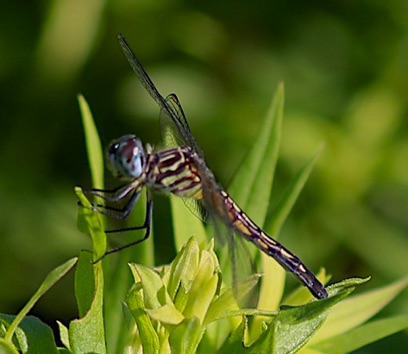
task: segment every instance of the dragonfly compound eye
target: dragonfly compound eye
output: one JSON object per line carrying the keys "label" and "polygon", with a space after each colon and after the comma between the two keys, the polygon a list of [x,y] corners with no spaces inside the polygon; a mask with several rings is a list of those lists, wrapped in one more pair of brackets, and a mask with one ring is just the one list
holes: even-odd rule
{"label": "dragonfly compound eye", "polygon": [[126,180],[130,180],[139,177],[143,172],[145,160],[145,154],[142,143],[132,135],[126,135],[114,141],[109,145],[107,156],[109,166],[115,177],[117,177]]}

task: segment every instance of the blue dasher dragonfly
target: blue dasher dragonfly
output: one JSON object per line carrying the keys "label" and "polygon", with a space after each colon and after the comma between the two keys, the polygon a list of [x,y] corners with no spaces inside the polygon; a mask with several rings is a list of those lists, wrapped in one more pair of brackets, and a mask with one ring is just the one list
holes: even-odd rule
{"label": "blue dasher dragonfly", "polygon": [[[191,198],[202,202],[207,209],[216,214],[217,218],[231,230],[253,244],[269,256],[274,258],[286,271],[293,273],[296,278],[305,285],[316,298],[323,299],[328,296],[326,289],[298,257],[266,233],[247,216],[217,182],[213,174],[206,164],[201,149],[192,134],[180,103],[177,96],[173,93],[164,98],[159,92],[122,35],[118,33],[118,39],[124,53],[131,66],[146,90],[159,106],[161,111],[160,118],[162,123],[165,127],[164,140],[177,140],[179,146],[155,152],[133,135],[125,135],[116,140],[112,141],[108,148],[107,154],[108,164],[115,177],[126,183],[115,190],[103,190],[93,189],[89,192],[104,199],[109,203],[118,203],[126,199],[125,205],[121,208],[114,207],[110,205],[101,205],[95,204],[95,208],[105,215],[119,219],[127,218],[140,197],[142,191],[146,186],[147,192],[146,216],[143,225],[131,229],[145,229],[144,237],[140,239],[109,251],[105,254],[112,253],[144,241],[149,237],[152,218],[153,201],[151,192],[159,191],[173,194],[182,198]],[[127,229],[109,231],[116,232],[130,230]]]}

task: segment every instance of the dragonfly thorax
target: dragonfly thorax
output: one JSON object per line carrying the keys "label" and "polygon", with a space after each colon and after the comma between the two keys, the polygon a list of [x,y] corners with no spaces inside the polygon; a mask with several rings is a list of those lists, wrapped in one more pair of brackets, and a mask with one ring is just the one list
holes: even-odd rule
{"label": "dragonfly thorax", "polygon": [[123,180],[132,180],[139,177],[144,171],[146,160],[146,156],[142,142],[133,135],[125,135],[117,139],[112,141],[108,148],[107,155],[108,165],[114,176]]}

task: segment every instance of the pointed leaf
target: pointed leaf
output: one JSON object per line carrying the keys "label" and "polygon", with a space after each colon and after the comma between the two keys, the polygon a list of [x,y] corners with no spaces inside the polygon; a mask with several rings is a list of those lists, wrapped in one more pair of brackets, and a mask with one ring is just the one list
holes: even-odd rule
{"label": "pointed leaf", "polygon": [[235,354],[248,353],[251,351],[246,347],[244,345],[244,338],[248,328],[247,329],[248,320],[244,316],[241,322],[225,341],[222,345],[219,351],[221,353],[233,353]]}
{"label": "pointed leaf", "polygon": [[366,292],[352,297],[343,301],[332,310],[325,325],[313,339],[312,342],[316,343],[329,338],[336,336],[353,328],[364,322],[375,314],[385,306],[407,286],[408,282],[408,278],[405,278],[400,281],[384,287]]}
{"label": "pointed leaf", "polygon": [[[199,252],[200,252],[199,246],[195,238],[191,237],[186,244],[185,244],[172,262],[169,269],[168,291],[170,296],[174,301],[182,301],[180,298],[182,291],[185,295],[189,291],[197,272],[200,256]],[[182,308],[178,307],[183,311],[184,307],[183,305]],[[176,295],[178,299],[176,300]]]}
{"label": "pointed leaf", "polygon": [[274,211],[272,217],[268,219],[267,224],[264,229],[272,235],[279,235],[282,227],[292,209],[298,198],[305,184],[308,179],[313,168],[323,148],[322,144],[312,157],[304,166],[293,180],[287,187],[282,197]]}
{"label": "pointed leaf", "polygon": [[164,284],[159,274],[152,269],[149,268],[142,265],[132,263],[129,266],[135,279],[136,284],[139,283],[143,286],[144,302],[146,309],[153,309],[160,308],[162,305],[172,303],[171,299],[165,288]]}
{"label": "pointed leaf", "polygon": [[60,339],[64,346],[68,349],[70,349],[69,336],[68,328],[62,323],[59,321],[57,321],[58,326],[59,330]]}
{"label": "pointed leaf", "polygon": [[162,324],[169,325],[179,325],[185,318],[185,316],[179,311],[177,309],[172,303],[169,303],[155,309],[146,310],[146,311],[151,319],[158,321]]}
{"label": "pointed leaf", "polygon": [[408,316],[404,315],[396,316],[384,319],[377,320],[351,330],[338,336],[332,337],[311,347],[325,353],[339,354],[351,352],[383,338],[408,328]]}
{"label": "pointed leaf", "polygon": [[212,302],[216,292],[218,284],[218,274],[216,270],[217,265],[215,255],[205,250],[201,254],[200,262],[198,271],[191,287],[187,303],[183,313],[186,318],[196,317],[202,324],[206,314],[211,303]]}
{"label": "pointed leaf", "polygon": [[[79,231],[88,233],[91,237],[93,244],[94,255],[93,260],[95,261],[101,258],[105,254],[107,245],[106,235],[104,231],[103,224],[98,213],[94,212],[91,204],[85,196],[82,191],[81,187],[75,187],[75,193],[76,193],[81,205],[78,211],[78,228],[81,230]],[[101,265],[101,262],[96,263]]]}
{"label": "pointed leaf", "polygon": [[[232,197],[249,216],[261,227],[264,223],[269,204],[275,169],[278,156],[283,115],[284,91],[284,85],[280,84],[273,98],[271,105],[262,125],[262,129],[256,141],[240,167],[228,189]],[[246,259],[249,251],[255,261],[257,269],[260,269],[259,259],[253,255],[260,252],[260,251],[253,247],[242,253],[245,248],[235,246],[235,248],[229,247],[230,252],[234,259]],[[225,252],[220,255],[220,263],[223,264],[231,260],[231,256]],[[273,288],[280,289],[276,292],[283,292],[283,281],[281,284],[275,283]],[[241,273],[239,265],[235,263],[233,265],[237,273]],[[244,264],[244,269],[248,268],[252,269],[252,264],[248,265]]]}
{"label": "pointed leaf", "polygon": [[323,324],[326,319],[330,309],[337,303],[345,297],[348,296],[353,289],[348,285],[340,286],[334,291],[338,293],[324,300],[314,301],[299,307],[283,307],[266,331],[260,337],[251,348],[252,352],[257,352],[290,353],[294,353],[304,346],[313,336]]}
{"label": "pointed leaf", "polygon": [[13,336],[16,329],[20,324],[28,313],[39,299],[58,281],[74,266],[77,261],[77,258],[73,258],[59,266],[49,273],[34,295],[30,299],[27,303],[15,318],[7,330],[5,337],[4,337],[6,341],[10,341]]}
{"label": "pointed leaf", "polygon": [[85,99],[82,95],[78,95],[78,101],[81,113],[84,130],[88,159],[92,177],[93,185],[96,188],[102,189],[104,185],[104,164],[103,151],[95,123],[94,122],[92,114],[88,104]]}
{"label": "pointed leaf", "polygon": [[[287,188],[271,218],[266,221],[265,231],[277,237],[285,221],[305,184],[316,161],[321,151],[321,147],[308,163],[302,169],[297,176]],[[259,307],[266,309],[275,309],[280,303],[283,293],[286,275],[285,270],[270,257],[262,253],[262,268],[264,271],[264,276],[261,283],[259,302]],[[255,321],[260,321],[263,319],[256,319]],[[259,322],[258,326],[262,325]]]}
{"label": "pointed leaf", "polygon": [[143,348],[143,353],[158,353],[160,345],[158,336],[149,317],[146,313],[145,309],[144,302],[143,288],[141,283],[136,283],[129,292],[126,301],[129,309],[137,325],[138,331],[138,337],[140,338]]}
{"label": "pointed leaf", "polygon": [[253,218],[255,222],[262,226],[268,209],[273,180],[274,172],[279,150],[283,112],[284,94],[284,85],[281,83],[278,88],[268,112],[262,125],[262,129],[257,140],[251,149],[241,166],[229,188],[230,193],[245,212]]}
{"label": "pointed leaf", "polygon": [[187,319],[180,325],[175,328],[172,332],[169,339],[171,344],[172,352],[176,353],[185,354],[196,354],[198,345],[203,335],[204,329],[197,318],[193,317],[194,318]]}

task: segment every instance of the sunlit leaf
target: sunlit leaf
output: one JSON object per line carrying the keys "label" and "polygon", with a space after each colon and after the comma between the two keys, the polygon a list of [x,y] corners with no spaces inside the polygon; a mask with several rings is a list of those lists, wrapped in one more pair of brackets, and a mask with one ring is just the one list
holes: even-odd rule
{"label": "sunlit leaf", "polygon": [[[79,267],[77,267],[75,285],[77,302],[83,316],[79,319],[71,321],[69,328],[69,332],[70,346],[73,352],[79,352],[86,353],[91,352],[97,354],[102,354],[106,353],[106,349],[103,314],[103,287],[104,287],[102,266],[101,262],[92,265],[93,258],[91,253],[87,252],[82,252],[80,256]],[[93,274],[93,280],[90,285],[85,283],[90,280],[90,274]]]}
{"label": "sunlit leaf", "polygon": [[314,343],[336,336],[353,328],[364,322],[375,314],[399,294],[408,284],[408,277],[395,283],[348,298],[343,301],[334,308],[331,312],[324,327],[317,334],[312,341]]}
{"label": "sunlit leaf", "polygon": [[139,337],[141,341],[144,351],[144,353],[157,353],[159,349],[159,339],[151,321],[149,317],[145,311],[143,289],[142,284],[136,283],[132,288],[128,294],[126,301],[128,305],[130,311],[137,325]]}
{"label": "sunlit leaf", "polygon": [[78,100],[81,112],[82,120],[84,129],[86,146],[89,164],[91,172],[92,177],[93,185],[96,188],[102,189],[104,185],[104,164],[103,151],[102,147],[94,120],[90,109],[88,104],[85,99],[82,95],[78,95]]}
{"label": "sunlit leaf", "polygon": [[351,352],[364,346],[400,331],[408,328],[408,316],[402,315],[373,321],[342,334],[328,339],[313,346],[317,350],[319,350],[324,353],[329,353],[338,354]]}
{"label": "sunlit leaf", "polygon": [[229,191],[233,197],[237,202],[259,225],[263,225],[268,208],[276,163],[278,157],[283,113],[284,93],[284,87],[282,82],[278,87],[277,91],[274,96],[268,112],[262,124],[262,128],[255,143],[252,147],[249,153],[241,165],[229,187]]}

